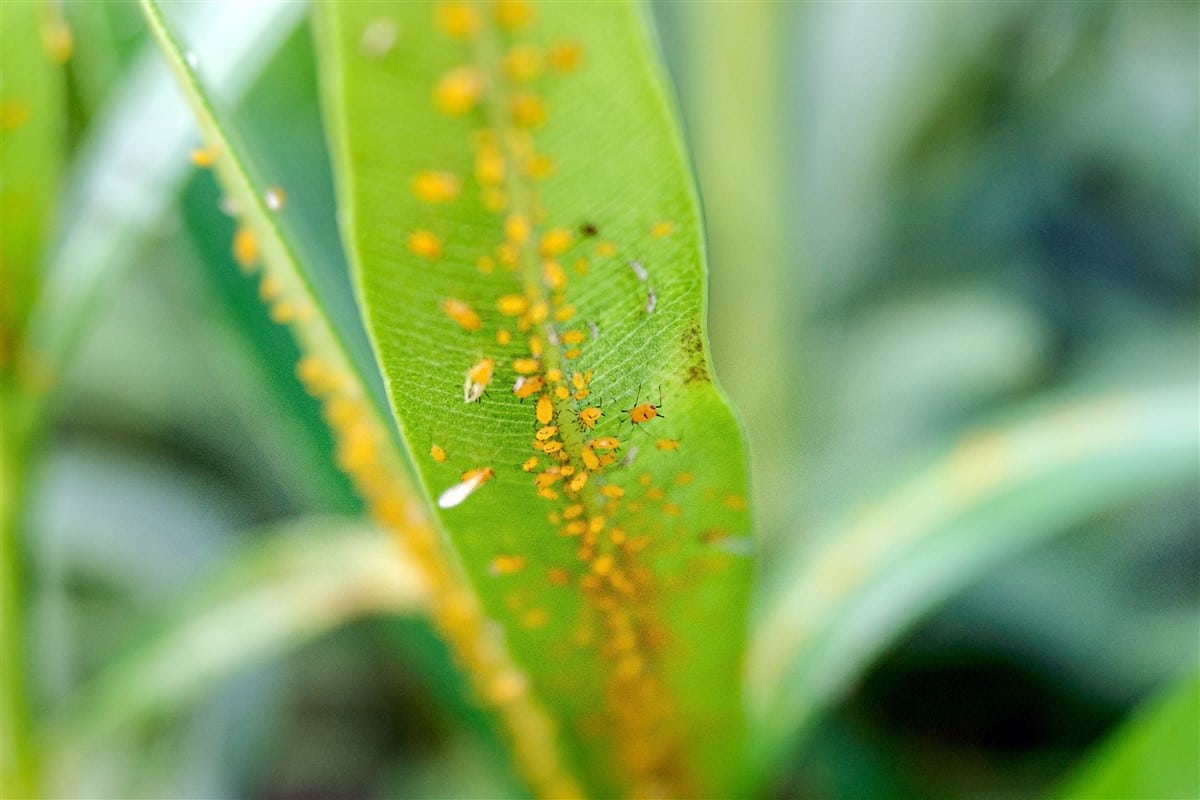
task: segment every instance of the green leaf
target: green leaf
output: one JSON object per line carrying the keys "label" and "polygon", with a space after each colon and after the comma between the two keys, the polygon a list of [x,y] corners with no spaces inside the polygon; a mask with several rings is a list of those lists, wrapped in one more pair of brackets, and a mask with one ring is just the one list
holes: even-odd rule
{"label": "green leaf", "polygon": [[231,556],[227,563],[168,608],[138,642],[79,691],[75,699],[48,724],[45,733],[55,765],[55,797],[79,794],[71,782],[84,774],[113,739],[127,735],[135,728],[179,712],[235,672],[297,647],[357,617],[372,614],[423,613],[428,594],[419,571],[380,533],[352,520],[322,519],[297,522],[265,534]]}
{"label": "green leaf", "polygon": [[1200,796],[1200,672],[1195,672],[1144,704],[1085,759],[1083,763],[1054,796],[1063,800],[1183,800]]}
{"label": "green leaf", "polygon": [[[555,717],[590,790],[599,795],[655,793],[722,795],[737,790],[744,764],[743,714],[739,692],[750,565],[746,475],[742,432],[712,377],[706,338],[704,255],[698,205],[669,97],[641,7],[635,3],[393,3],[324,3],[319,20],[320,63],[344,229],[367,320],[395,413],[428,496],[443,499],[438,517],[531,685]],[[601,408],[604,416],[588,431],[585,408]],[[603,436],[620,440],[619,448],[588,446]],[[536,388],[523,399],[515,395],[522,378]],[[433,444],[446,452],[444,463],[430,454]]]}
{"label": "green leaf", "polygon": [[789,740],[799,736],[876,655],[920,615],[995,564],[1101,512],[1139,498],[1152,489],[1195,481],[1195,390],[1188,386],[1169,387],[1070,400],[965,433],[955,444],[880,497],[859,504],[783,571],[776,594],[766,600],[753,645],[750,671],[754,705],[771,758]]}

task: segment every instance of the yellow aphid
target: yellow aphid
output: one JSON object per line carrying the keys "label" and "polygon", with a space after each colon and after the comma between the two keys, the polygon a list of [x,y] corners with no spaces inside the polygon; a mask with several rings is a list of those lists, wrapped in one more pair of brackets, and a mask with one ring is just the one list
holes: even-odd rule
{"label": "yellow aphid", "polygon": [[195,148],[190,152],[190,159],[192,164],[199,168],[206,168],[210,167],[215,163],[216,157],[216,149],[209,147]]}
{"label": "yellow aphid", "polygon": [[538,496],[551,501],[557,500],[559,497],[558,493],[548,488],[537,489]]}
{"label": "yellow aphid", "polygon": [[572,492],[579,492],[587,482],[588,478],[588,472],[581,472],[569,478],[570,479],[565,485],[567,491]]}
{"label": "yellow aphid", "polygon": [[540,251],[543,256],[552,257],[560,254],[569,248],[573,241],[573,235],[571,231],[565,228],[553,228],[543,235],[540,244]]}
{"label": "yellow aphid", "polygon": [[528,319],[533,324],[539,324],[545,320],[549,314],[549,307],[547,303],[543,301],[539,301],[531,307],[528,313]]}
{"label": "yellow aphid", "polygon": [[624,490],[622,487],[612,484],[606,484],[605,486],[601,487],[599,491],[607,497],[614,499],[619,499],[624,496]]}
{"label": "yellow aphid", "polygon": [[541,357],[543,353],[543,345],[540,337],[534,336],[530,336],[528,342],[530,353],[535,357]]}
{"label": "yellow aphid", "polygon": [[544,282],[547,287],[553,290],[558,290],[563,288],[567,282],[567,276],[565,271],[559,262],[551,259],[547,259],[542,261],[542,273]]}
{"label": "yellow aphid", "polygon": [[616,438],[607,436],[598,438],[588,442],[588,447],[598,450],[611,450],[620,448],[620,442]]}
{"label": "yellow aphid", "polygon": [[518,264],[518,251],[516,247],[509,243],[505,242],[496,246],[495,251],[497,259],[506,269],[510,271],[515,270]]}
{"label": "yellow aphid", "polygon": [[576,313],[576,308],[572,305],[565,305],[558,308],[555,312],[554,316],[557,322],[564,322],[568,321],[574,317]]}
{"label": "yellow aphid", "polygon": [[538,399],[535,411],[536,417],[539,423],[543,425],[547,425],[553,420],[553,402],[548,394],[542,394]]}
{"label": "yellow aphid", "polygon": [[525,557],[517,555],[502,555],[493,558],[488,567],[489,571],[492,575],[507,575],[516,573],[524,569],[526,565],[526,561]]}
{"label": "yellow aphid", "polygon": [[562,451],[563,443],[557,440],[541,441],[535,440],[534,445],[535,449],[537,449],[548,454],[554,454]]}
{"label": "yellow aphid", "polygon": [[270,306],[268,314],[271,320],[278,324],[284,324],[295,320],[298,316],[298,309],[296,305],[285,300],[279,300]]}
{"label": "yellow aphid", "polygon": [[574,519],[582,515],[585,509],[582,504],[574,504],[565,508],[562,514],[562,518],[568,520]]}
{"label": "yellow aphid", "polygon": [[520,399],[525,399],[542,390],[544,383],[544,379],[539,375],[531,376],[518,376],[514,384],[513,390],[513,394]]}
{"label": "yellow aphid", "polygon": [[481,74],[477,69],[467,66],[460,66],[449,71],[440,78],[434,88],[434,101],[437,108],[448,115],[458,116],[469,112],[476,104],[482,94],[484,82]]}
{"label": "yellow aphid", "polygon": [[600,460],[591,448],[586,447],[581,450],[581,458],[586,468],[593,471],[598,470],[601,466]]}
{"label": "yellow aphid", "polygon": [[565,41],[554,44],[549,53],[549,62],[552,68],[561,72],[573,71],[579,67],[583,58],[583,49],[577,42]]}
{"label": "yellow aphid", "polygon": [[412,179],[412,190],[416,197],[423,201],[433,203],[441,203],[448,202],[456,198],[461,190],[461,182],[454,174],[441,171],[426,170],[419,173]]}
{"label": "yellow aphid", "polygon": [[667,221],[660,221],[651,226],[650,235],[654,238],[662,238],[671,234],[674,230],[674,223]]}
{"label": "yellow aphid", "polygon": [[532,4],[526,0],[498,0],[495,5],[495,16],[498,23],[503,27],[511,30],[519,28],[529,23],[532,18],[533,12]]}
{"label": "yellow aphid", "polygon": [[567,350],[563,353],[563,357],[568,360],[572,360],[582,355],[582,351],[579,347],[575,347]]}
{"label": "yellow aphid", "polygon": [[468,39],[476,35],[480,28],[480,21],[478,13],[472,4],[458,0],[444,0],[438,3],[435,13],[437,26],[449,36],[460,39]]}
{"label": "yellow aphid", "polygon": [[549,469],[535,476],[535,486],[538,488],[546,488],[551,486],[558,482],[562,477],[556,469]]}
{"label": "yellow aphid", "polygon": [[523,462],[522,467],[523,471],[530,472],[536,468],[538,464],[538,456],[533,456]]}
{"label": "yellow aphid", "polygon": [[536,431],[535,438],[540,441],[544,441],[550,439],[558,433],[558,426],[548,425]]}
{"label": "yellow aphid", "polygon": [[604,415],[600,407],[588,407],[579,411],[577,418],[580,425],[587,430],[591,430],[595,428],[599,420]]}
{"label": "yellow aphid", "polygon": [[575,468],[568,464],[560,467],[560,474],[565,477],[575,473]]}
{"label": "yellow aphid", "polygon": [[429,452],[431,457],[438,463],[444,463],[447,457],[444,449],[440,446],[436,444],[432,444]]}
{"label": "yellow aphid", "polygon": [[574,395],[575,400],[582,401],[586,399],[591,393],[589,389],[585,388],[576,391]]}
{"label": "yellow aphid", "polygon": [[601,467],[606,467],[616,462],[618,456],[614,453],[606,453],[598,456]]}
{"label": "yellow aphid", "polygon": [[531,228],[528,218],[520,214],[511,214],[505,219],[504,226],[504,233],[506,240],[515,244],[521,244],[528,240],[530,234]]}
{"label": "yellow aphid", "polygon": [[537,359],[529,358],[523,358],[512,361],[512,369],[519,374],[528,375],[536,373],[539,369],[540,364]]}
{"label": "yellow aphid", "polygon": [[656,448],[661,451],[675,451],[679,449],[680,443],[678,440],[672,439],[659,439],[656,443]]}
{"label": "yellow aphid", "polygon": [[437,503],[440,508],[447,509],[457,506],[484,484],[493,478],[495,474],[492,468],[486,467],[471,470],[463,474],[461,481],[445,490],[439,497]]}
{"label": "yellow aphid", "polygon": [[610,573],[614,565],[614,557],[610,554],[606,554],[598,557],[592,562],[591,567],[596,574],[602,575],[606,575]]}
{"label": "yellow aphid", "polygon": [[280,296],[282,292],[282,285],[280,281],[275,275],[269,275],[264,276],[259,285],[259,298],[265,302],[272,300]]}
{"label": "yellow aphid", "polygon": [[544,101],[537,95],[528,91],[521,91],[512,96],[510,103],[510,109],[513,121],[521,127],[532,128],[539,126],[545,122],[547,112]]}
{"label": "yellow aphid", "polygon": [[257,237],[250,228],[243,226],[236,231],[233,241],[232,251],[235,259],[239,266],[246,270],[255,266],[259,257],[259,245]]}
{"label": "yellow aphid", "polygon": [[549,156],[541,154],[535,154],[523,163],[524,172],[530,177],[536,180],[540,180],[548,177],[554,172],[555,164],[554,160]]}
{"label": "yellow aphid", "polygon": [[586,532],[587,526],[585,522],[581,520],[577,520],[571,522],[564,526],[562,530],[563,535],[570,536],[579,536]]}
{"label": "yellow aphid", "polygon": [[438,259],[442,253],[442,245],[440,240],[434,233],[424,230],[417,230],[410,234],[407,241],[408,249],[414,254],[427,259]]}
{"label": "yellow aphid", "polygon": [[601,242],[596,245],[596,254],[601,257],[609,257],[615,255],[617,251],[616,245],[614,243],[605,241],[606,242]]}
{"label": "yellow aphid", "polygon": [[501,152],[495,148],[490,146],[480,149],[476,156],[475,167],[475,177],[480,184],[486,186],[494,186],[503,182],[506,171],[506,162]]}
{"label": "yellow aphid", "polygon": [[496,340],[499,345],[508,345],[512,339],[512,333],[505,329],[498,329],[496,335]]}
{"label": "yellow aphid", "polygon": [[[574,330],[563,333],[559,339],[565,344],[570,345],[578,345],[585,341],[586,335],[583,331],[575,330]],[[577,389],[582,387],[577,385]]]}
{"label": "yellow aphid", "polygon": [[571,392],[564,385],[559,385],[554,388],[554,393],[555,397],[561,400],[565,400],[569,399]]}
{"label": "yellow aphid", "polygon": [[524,295],[518,294],[507,294],[498,298],[496,306],[499,312],[505,316],[515,317],[525,313],[529,305],[528,301]]}
{"label": "yellow aphid", "polygon": [[555,368],[547,371],[546,377],[549,382],[554,383],[561,381],[563,376],[561,370]]}
{"label": "yellow aphid", "polygon": [[442,310],[455,322],[465,330],[471,332],[478,331],[482,325],[479,315],[463,301],[453,298],[445,298],[441,304]]}
{"label": "yellow aphid", "polygon": [[469,369],[466,373],[463,388],[464,403],[469,403],[478,401],[492,380],[494,368],[494,361],[489,358],[483,358]]}
{"label": "yellow aphid", "polygon": [[542,54],[538,48],[529,44],[518,44],[511,48],[505,55],[503,61],[503,67],[507,76],[515,82],[525,82],[536,78],[541,71],[542,63]]}

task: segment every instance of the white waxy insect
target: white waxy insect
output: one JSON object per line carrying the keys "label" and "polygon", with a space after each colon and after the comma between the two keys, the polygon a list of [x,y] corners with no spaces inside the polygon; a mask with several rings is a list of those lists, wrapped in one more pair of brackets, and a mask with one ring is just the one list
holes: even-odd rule
{"label": "white waxy insect", "polygon": [[657,300],[658,300],[656,292],[652,288],[648,290],[645,308],[645,312],[647,315],[654,313],[657,305]]}
{"label": "white waxy insect", "polygon": [[599,339],[599,329],[594,321],[588,320],[587,323],[588,327],[589,327],[592,339],[594,341]]}
{"label": "white waxy insect", "polygon": [[494,477],[494,470],[488,466],[471,470],[463,474],[461,481],[442,492],[437,501],[438,506],[443,509],[449,509],[457,506],[484,484]]}
{"label": "white waxy insect", "polygon": [[628,265],[638,279],[643,282],[648,281],[648,273],[643,264],[637,260],[630,260]]}
{"label": "white waxy insect", "polygon": [[377,19],[368,24],[364,29],[360,41],[360,48],[366,56],[374,58],[381,58],[389,53],[395,46],[398,34],[398,25],[389,19]]}
{"label": "white waxy insect", "polygon": [[560,338],[557,329],[552,324],[546,328],[547,338],[550,345],[556,347],[560,345]]}
{"label": "white waxy insect", "polygon": [[639,450],[638,446],[635,445],[630,447],[626,454],[621,461],[620,466],[627,467],[632,464],[637,455]]}

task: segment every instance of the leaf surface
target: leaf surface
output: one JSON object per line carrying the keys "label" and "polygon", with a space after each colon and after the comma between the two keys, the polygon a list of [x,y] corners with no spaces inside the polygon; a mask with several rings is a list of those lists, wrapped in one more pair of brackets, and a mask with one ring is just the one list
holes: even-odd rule
{"label": "leaf surface", "polygon": [[344,230],[365,313],[392,405],[428,497],[442,499],[439,519],[529,681],[528,690],[544,699],[595,794],[721,795],[735,790],[743,760],[740,675],[750,563],[746,476],[741,430],[712,378],[705,331],[704,255],[698,206],[667,92],[640,6],[630,3],[395,3],[328,3],[320,7],[320,61]]}

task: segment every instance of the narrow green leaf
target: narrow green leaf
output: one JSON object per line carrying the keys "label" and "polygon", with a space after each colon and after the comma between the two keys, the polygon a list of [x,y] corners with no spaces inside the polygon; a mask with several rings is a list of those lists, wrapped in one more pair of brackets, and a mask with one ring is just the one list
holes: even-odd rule
{"label": "narrow green leaf", "polygon": [[384,536],[354,521],[327,519],[296,522],[256,539],[162,614],[151,630],[100,675],[80,689],[75,700],[51,720],[44,732],[56,767],[55,796],[75,796],[70,783],[82,773],[111,739],[131,732],[132,727],[177,713],[223,679],[264,659],[290,650],[361,615],[423,613],[427,597],[421,574]]}
{"label": "narrow green leaf", "polygon": [[440,501],[439,518],[537,695],[545,700],[594,794],[721,795],[737,790],[743,765],[743,715],[739,690],[750,560],[742,432],[713,380],[705,331],[704,256],[698,206],[668,95],[641,7],[634,3],[327,3],[320,7],[321,68],[345,235],[391,403],[427,493]]}
{"label": "narrow green leaf", "polygon": [[470,588],[458,561],[434,528],[422,503],[417,502],[391,417],[383,409],[375,361],[356,358],[357,310],[352,304],[347,312],[338,302],[336,267],[321,259],[321,250],[304,247],[305,239],[284,209],[284,196],[273,187],[259,183],[245,147],[229,122],[229,111],[208,86],[155,0],[143,0],[142,6],[151,29],[193,107],[213,154],[217,179],[238,209],[242,227],[234,241],[234,253],[249,272],[261,269],[260,294],[269,302],[271,319],[287,326],[305,353],[296,370],[308,390],[322,401],[325,417],[337,439],[337,459],[372,513],[410,554],[430,588],[430,616],[479,697],[497,714],[518,767],[532,783],[548,795],[571,796],[578,794],[577,781],[564,766],[550,722],[535,696],[524,690],[525,679]]}
{"label": "narrow green leaf", "polygon": [[1062,800],[1189,800],[1200,796],[1200,673],[1192,673],[1136,710],[1113,734],[1094,750],[1054,796]]}
{"label": "narrow green leaf", "polygon": [[995,564],[1102,511],[1133,500],[1158,487],[1195,480],[1195,391],[1190,387],[1173,387],[1074,400],[964,434],[953,446],[881,497],[861,504],[781,574],[778,591],[766,601],[752,651],[750,672],[754,706],[772,756],[783,743],[801,734],[878,653],[920,615]]}

